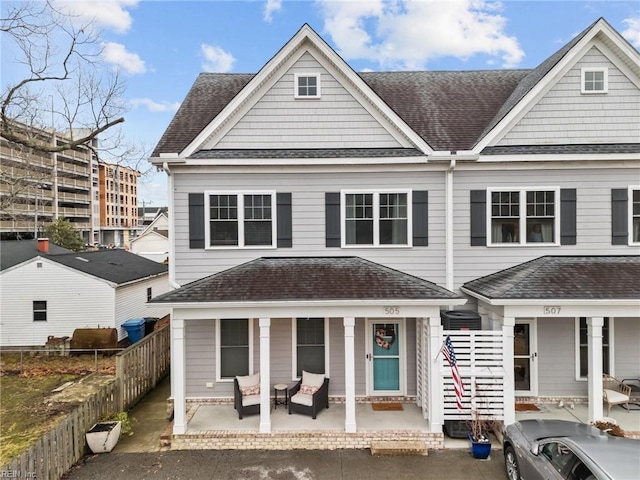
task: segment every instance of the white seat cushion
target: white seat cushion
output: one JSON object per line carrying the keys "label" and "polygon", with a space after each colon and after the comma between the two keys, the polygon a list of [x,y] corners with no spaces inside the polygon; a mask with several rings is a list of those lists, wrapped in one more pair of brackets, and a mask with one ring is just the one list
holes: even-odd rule
{"label": "white seat cushion", "polygon": [[250,406],[260,404],[260,395],[258,394],[259,395],[254,395],[242,396],[242,405],[246,407],[246,406]]}
{"label": "white seat cushion", "polygon": [[308,406],[312,406],[313,404],[313,396],[308,394],[300,393],[298,393],[291,397],[290,401],[297,404]]}
{"label": "white seat cushion", "polygon": [[629,397],[628,396],[617,391],[608,389],[604,389],[605,396],[607,401],[613,403],[623,403],[628,401]]}
{"label": "white seat cushion", "polygon": [[302,380],[301,385],[307,385],[313,387],[318,387],[318,388],[322,386],[324,382],[325,376],[324,374],[316,374],[308,372],[303,370],[302,375]]}

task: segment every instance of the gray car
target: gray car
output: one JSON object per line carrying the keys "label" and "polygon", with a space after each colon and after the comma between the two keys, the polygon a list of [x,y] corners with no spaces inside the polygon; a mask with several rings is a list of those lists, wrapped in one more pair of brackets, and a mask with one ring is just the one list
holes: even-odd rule
{"label": "gray car", "polygon": [[558,420],[531,420],[517,422],[506,427],[504,432],[503,447],[506,469],[509,480],[559,480],[633,480],[640,479],[640,441],[631,439],[612,436],[593,426],[581,423]]}

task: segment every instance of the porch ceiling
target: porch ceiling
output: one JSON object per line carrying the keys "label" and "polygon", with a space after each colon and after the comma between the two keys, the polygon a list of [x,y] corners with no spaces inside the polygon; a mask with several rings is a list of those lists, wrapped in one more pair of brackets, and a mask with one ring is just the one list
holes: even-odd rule
{"label": "porch ceiling", "polygon": [[640,256],[545,256],[465,283],[462,288],[471,295],[491,300],[604,300],[610,302],[636,300],[640,298]]}
{"label": "porch ceiling", "polygon": [[453,300],[461,300],[460,296],[431,282],[358,257],[266,257],[254,260],[196,281],[153,299],[152,303],[170,303],[174,304],[195,303],[245,302],[352,301],[394,300],[399,301],[435,301],[442,300],[443,304]]}

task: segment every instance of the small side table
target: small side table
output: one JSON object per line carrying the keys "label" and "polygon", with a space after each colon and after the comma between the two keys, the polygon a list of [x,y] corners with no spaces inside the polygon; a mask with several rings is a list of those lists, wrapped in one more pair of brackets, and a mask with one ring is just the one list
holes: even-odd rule
{"label": "small side table", "polygon": [[[288,392],[286,384],[279,383],[279,384],[274,385],[274,407],[276,410],[278,405],[288,405]],[[280,400],[278,398],[278,394],[279,392],[284,395],[284,399]]]}

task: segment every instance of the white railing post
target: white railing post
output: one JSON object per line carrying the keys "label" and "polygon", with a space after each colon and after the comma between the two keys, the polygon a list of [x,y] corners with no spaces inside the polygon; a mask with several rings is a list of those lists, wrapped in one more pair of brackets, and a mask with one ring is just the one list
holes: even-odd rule
{"label": "white railing post", "polygon": [[442,373],[440,367],[440,350],[443,343],[443,331],[441,323],[441,317],[429,317],[429,355],[428,359],[429,379],[429,420],[432,432],[442,432],[442,428],[444,423],[444,405],[443,382]]}
{"label": "white railing post", "polygon": [[355,321],[355,317],[343,317],[344,331],[345,353],[345,432],[350,433],[355,433],[357,429],[355,411]]}
{"label": "white railing post", "polygon": [[503,367],[504,371],[503,382],[504,426],[515,423],[515,390],[514,367],[514,334],[515,318],[506,316],[503,320],[502,335]]}
{"label": "white railing post", "polygon": [[260,340],[260,416],[259,433],[271,433],[270,410],[270,322],[271,318],[259,318]]}

